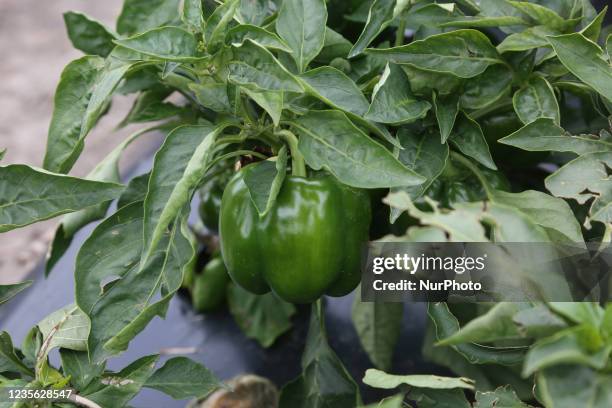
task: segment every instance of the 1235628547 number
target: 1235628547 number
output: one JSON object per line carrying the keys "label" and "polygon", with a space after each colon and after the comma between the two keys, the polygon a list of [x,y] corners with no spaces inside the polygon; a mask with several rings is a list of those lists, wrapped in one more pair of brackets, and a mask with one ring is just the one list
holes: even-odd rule
{"label": "1235628547 number", "polygon": [[33,388],[5,388],[2,397],[0,400],[7,400],[11,402],[19,402],[37,400],[69,400],[75,391],[71,389],[55,389]]}

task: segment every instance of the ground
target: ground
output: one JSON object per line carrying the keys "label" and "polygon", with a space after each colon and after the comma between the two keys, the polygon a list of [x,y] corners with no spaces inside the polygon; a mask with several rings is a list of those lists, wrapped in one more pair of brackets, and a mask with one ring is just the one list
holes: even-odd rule
{"label": "ground", "polygon": [[[81,52],[73,49],[65,30],[62,13],[69,10],[80,11],[114,28],[114,22],[121,9],[122,0],[87,1],[71,0],[0,0],[0,48],[2,55],[0,62],[0,148],[6,148],[7,152],[2,164],[23,163],[35,166],[41,166],[45,151],[47,131],[53,108],[53,95],[63,67],[70,61],[81,56]],[[56,219],[0,235],[0,284],[21,281],[44,256],[58,220]],[[135,128],[129,128],[118,131],[113,130],[131,104],[130,98],[124,97],[116,100],[110,113],[87,138],[85,150],[71,174],[83,176],[121,140]],[[130,147],[122,162],[122,169],[140,158],[139,152],[148,141],[144,140]]]}

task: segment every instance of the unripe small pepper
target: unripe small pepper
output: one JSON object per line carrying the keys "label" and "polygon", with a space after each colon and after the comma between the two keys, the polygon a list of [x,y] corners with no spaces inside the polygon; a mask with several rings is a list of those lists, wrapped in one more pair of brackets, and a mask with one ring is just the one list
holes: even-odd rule
{"label": "unripe small pepper", "polygon": [[359,284],[362,251],[367,243],[370,220],[370,198],[366,191],[352,188],[340,183],[332,176],[323,175],[313,178],[286,176],[273,208],[261,218],[251,200],[249,191],[243,179],[245,173],[251,171],[249,166],[245,166],[230,182],[226,188],[222,200],[220,216],[220,241],[223,258],[233,281],[253,293],[262,294],[272,289],[283,300],[296,303],[311,303],[323,295],[342,296],[351,292]]}
{"label": "unripe small pepper", "polygon": [[225,266],[221,257],[213,257],[206,265],[200,274],[195,275],[192,294],[194,308],[200,312],[208,312],[217,309],[222,305],[226,298],[227,286],[230,280]]}

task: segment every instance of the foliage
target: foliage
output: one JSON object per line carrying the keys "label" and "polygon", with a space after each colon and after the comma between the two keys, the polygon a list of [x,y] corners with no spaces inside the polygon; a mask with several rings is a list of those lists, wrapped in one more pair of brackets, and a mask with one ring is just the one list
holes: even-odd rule
{"label": "foliage", "polygon": [[[199,249],[186,221],[195,192],[218,172],[231,170],[237,162],[261,161],[246,183],[260,217],[272,210],[287,170],[299,173],[305,162],[311,177],[325,171],[352,188],[389,190],[387,216],[373,220],[406,241],[580,242],[602,238],[605,246],[612,238],[612,139],[609,119],[612,112],[612,47],[603,9],[599,14],[587,0],[527,1],[498,0],[437,3],[426,0],[227,0],[218,2],[194,0],[126,0],[114,30],[77,11],[64,14],[68,36],[76,48],[88,54],[67,64],[59,80],[42,169],[19,164],[0,165],[0,233],[64,214],[50,250],[47,274],[64,253],[76,232],[91,222],[102,220],[80,250],[75,267],[75,303],[53,313],[33,328],[19,348],[6,332],[0,333],[0,386],[72,386],[81,397],[105,407],[124,407],[145,386],[179,399],[204,397],[220,384],[205,367],[180,356],[155,369],[159,355],[145,356],[116,373],[106,370],[106,360],[121,353],[155,316],[163,317]],[[394,376],[377,371],[366,372],[367,385],[399,390],[376,407],[400,407],[405,396],[423,407],[545,406],[611,406],[612,307],[589,304],[509,304],[483,305],[460,322],[456,316],[465,314],[445,304],[430,304],[424,355],[462,377]],[[358,388],[327,342],[320,301],[314,306],[301,376],[283,389],[280,406],[351,407],[360,402]],[[119,145],[84,179],[69,176],[92,130],[117,94],[134,94],[135,103],[120,125],[152,122]],[[231,286],[229,307],[246,334],[267,346],[290,327],[294,307],[273,297],[247,297]],[[403,312],[394,305],[370,305],[356,302],[352,314],[364,348],[377,368],[390,369]],[[150,131],[164,132],[166,138],[156,154],[151,172],[122,184],[117,165],[127,144]],[[30,284],[0,286],[1,304]],[[61,364],[55,367],[47,357],[51,349],[60,348]],[[463,389],[477,391],[470,400]]]}

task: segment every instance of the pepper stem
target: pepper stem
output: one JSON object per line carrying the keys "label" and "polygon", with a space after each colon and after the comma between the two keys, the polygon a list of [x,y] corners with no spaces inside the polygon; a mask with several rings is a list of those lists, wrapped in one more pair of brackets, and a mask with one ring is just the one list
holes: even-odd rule
{"label": "pepper stem", "polygon": [[276,134],[288,144],[291,153],[292,163],[292,175],[300,177],[306,177],[306,170],[304,158],[298,148],[298,139],[290,130],[282,129],[275,132]]}

